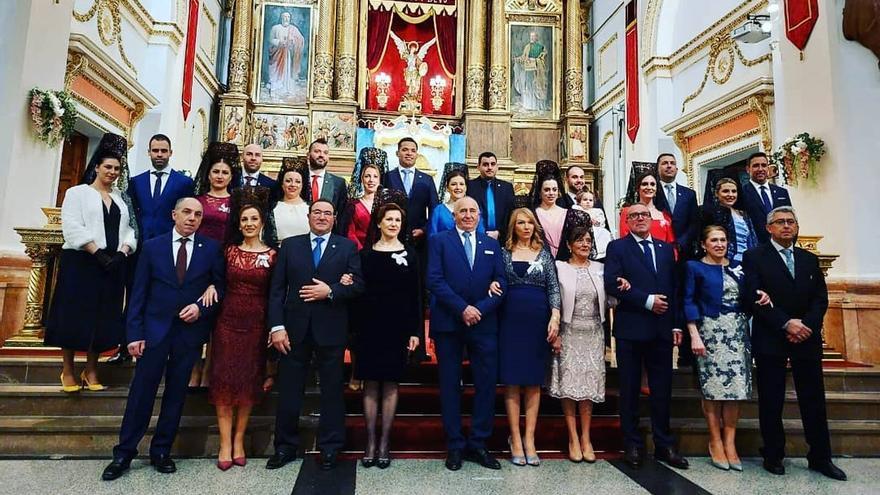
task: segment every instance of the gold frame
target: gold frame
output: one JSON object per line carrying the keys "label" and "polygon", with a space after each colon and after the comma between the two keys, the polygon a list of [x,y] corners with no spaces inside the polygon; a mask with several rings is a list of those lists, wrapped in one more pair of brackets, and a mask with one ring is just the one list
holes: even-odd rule
{"label": "gold frame", "polygon": [[[256,33],[253,41],[250,74],[250,93],[252,100],[256,106],[264,109],[264,113],[271,112],[270,108],[289,108],[306,109],[312,101],[312,89],[314,78],[315,45],[317,40],[316,30],[319,22],[318,9],[318,0],[256,0],[254,7],[255,13],[251,26]],[[275,103],[260,101],[259,95],[261,80],[260,81],[263,54],[265,11],[268,6],[306,8],[310,10],[309,22],[310,22],[308,63],[309,71],[305,102],[301,104]],[[333,0],[319,0],[323,1],[335,1]]]}
{"label": "gold frame", "polygon": [[[560,127],[561,106],[562,102],[560,97],[564,91],[564,87],[562,75],[562,38],[563,32],[558,15],[533,15],[507,14],[506,42],[508,46],[507,75],[508,80],[507,89],[507,106],[510,113],[512,122],[554,123],[556,128]],[[514,57],[511,43],[513,26],[540,27],[546,27],[551,29],[553,54],[551,55],[553,64],[551,92],[552,96],[551,117],[541,118],[518,116],[512,109],[513,88],[514,82],[512,61]]]}
{"label": "gold frame", "polygon": [[[465,94],[465,51],[464,42],[467,26],[467,0],[456,0],[457,27],[456,46],[457,57],[454,80],[454,85],[452,89],[455,100],[454,115],[425,114],[421,113],[432,120],[457,119],[463,115]],[[360,0],[360,5],[358,15],[358,28],[357,32],[358,40],[358,85],[356,97],[360,113],[367,112],[372,115],[376,115],[393,119],[401,113],[389,110],[367,109],[366,96],[370,74],[366,66],[367,46],[367,38],[362,34],[367,28],[369,0]]]}

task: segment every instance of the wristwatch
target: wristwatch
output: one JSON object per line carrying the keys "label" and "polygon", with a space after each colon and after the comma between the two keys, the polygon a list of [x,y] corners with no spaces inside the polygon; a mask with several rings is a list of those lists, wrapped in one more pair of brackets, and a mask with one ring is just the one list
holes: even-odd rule
{"label": "wristwatch", "polygon": [[327,297],[329,300],[333,300],[333,296],[334,297],[332,288],[330,288],[328,293]]}

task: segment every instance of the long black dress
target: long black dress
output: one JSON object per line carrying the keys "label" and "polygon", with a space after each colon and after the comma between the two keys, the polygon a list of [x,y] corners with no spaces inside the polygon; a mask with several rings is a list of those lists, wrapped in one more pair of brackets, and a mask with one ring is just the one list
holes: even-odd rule
{"label": "long black dress", "polygon": [[[44,345],[84,352],[103,352],[115,348],[123,341],[125,329],[123,313],[126,263],[119,263],[108,271],[99,264],[94,255],[82,250],[64,249],[61,254],[58,275],[46,325]],[[103,251],[111,257],[119,250],[119,227],[121,212],[114,201],[108,209],[102,202],[103,220],[107,246]]]}
{"label": "long black dress", "polygon": [[400,382],[405,374],[408,353],[407,344],[411,336],[423,338],[424,324],[421,318],[421,302],[419,288],[419,265],[414,248],[393,252],[375,251],[369,248],[361,251],[360,255],[365,283],[365,292],[356,302],[353,308],[352,326],[355,334],[355,379]]}

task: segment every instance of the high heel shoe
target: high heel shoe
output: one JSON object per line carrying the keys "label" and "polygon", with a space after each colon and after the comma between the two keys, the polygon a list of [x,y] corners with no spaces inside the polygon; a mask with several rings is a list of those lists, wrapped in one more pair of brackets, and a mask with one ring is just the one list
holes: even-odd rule
{"label": "high heel shoe", "polygon": [[526,457],[526,463],[530,466],[539,466],[541,461],[537,453],[533,456],[529,456],[531,455],[526,454],[525,459]]}
{"label": "high heel shoe", "polygon": [[232,461],[234,465],[242,467],[246,466],[247,462],[247,460],[245,456],[240,456],[242,457],[237,457],[232,460],[234,461]]}
{"label": "high heel shoe", "polygon": [[573,453],[571,446],[572,445],[570,442],[569,447],[568,460],[571,462],[576,463],[580,463],[584,461],[584,457],[582,453],[583,452],[578,452],[579,456],[574,456]]}
{"label": "high heel shoe", "polygon": [[583,460],[586,462],[591,464],[596,462],[597,459],[591,444],[588,453],[587,451],[582,449],[583,453]]}
{"label": "high heel shoe", "polygon": [[60,378],[62,389],[63,392],[68,393],[74,393],[79,392],[82,388],[80,384],[72,385],[65,385],[64,382],[63,377],[63,373],[62,373]]}
{"label": "high heel shoe", "polygon": [[523,466],[527,465],[527,459],[523,456],[517,456],[513,454],[512,441],[512,437],[508,436],[508,443],[509,449],[511,453],[511,457],[510,462],[517,466]]}
{"label": "high heel shoe", "polygon": [[82,384],[82,388],[91,391],[101,391],[106,389],[107,387],[97,382],[91,384],[86,377],[85,371],[83,371],[80,376]]}
{"label": "high heel shoe", "polygon": [[710,464],[715,467],[721,470],[728,471],[731,467],[729,463],[726,458],[720,460],[715,458],[715,456],[713,452],[710,444],[708,449],[710,454]]}
{"label": "high heel shoe", "polygon": [[219,470],[224,471],[224,472],[228,470],[233,466],[234,462],[234,461],[230,460],[226,461],[220,460],[218,458],[217,464],[216,464]]}
{"label": "high heel shoe", "polygon": [[391,462],[391,456],[389,451],[383,454],[380,452],[379,456],[376,460],[376,466],[380,469],[386,469],[390,466]]}

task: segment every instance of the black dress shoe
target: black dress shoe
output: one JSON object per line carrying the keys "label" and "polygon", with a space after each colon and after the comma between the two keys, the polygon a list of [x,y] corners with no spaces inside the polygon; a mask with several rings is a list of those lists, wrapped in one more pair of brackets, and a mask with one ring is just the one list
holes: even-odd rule
{"label": "black dress shoe", "polygon": [[295,461],[297,456],[295,452],[292,453],[283,451],[277,451],[267,460],[266,469],[272,470],[280,468],[291,462]]}
{"label": "black dress shoe", "polygon": [[624,462],[632,468],[638,468],[642,466],[643,451],[638,447],[634,446],[630,446],[625,449],[624,456]]}
{"label": "black dress shoe", "polygon": [[831,460],[816,462],[809,462],[808,466],[810,470],[819,472],[825,476],[836,480],[843,481],[847,481],[847,475],[839,468],[833,464]]}
{"label": "black dress shoe", "polygon": [[785,475],[785,469],[783,464],[781,460],[764,459],[763,464],[763,468],[767,471],[773,474],[778,475]]}
{"label": "black dress shoe", "polygon": [[486,468],[496,470],[501,468],[500,464],[486,449],[482,448],[483,449],[468,449],[465,453],[465,459],[469,461],[477,463]]}
{"label": "black dress shoe", "polygon": [[320,469],[326,471],[330,470],[336,467],[337,461],[337,452],[332,452],[330,453],[322,453],[319,458]]}
{"label": "black dress shoe", "polygon": [[455,471],[461,469],[462,465],[462,450],[449,450],[445,461],[445,465],[448,470]]}
{"label": "black dress shoe", "polygon": [[656,460],[663,462],[672,467],[679,469],[687,469],[689,466],[687,459],[682,456],[669,446],[665,448],[655,449],[654,456]]}
{"label": "black dress shoe", "polygon": [[170,474],[176,472],[176,465],[170,456],[171,455],[161,455],[159,456],[151,456],[150,463],[158,473]]}
{"label": "black dress shoe", "polygon": [[111,481],[117,479],[129,469],[130,465],[130,459],[114,459],[110,464],[105,467],[102,474],[102,479],[105,481]]}
{"label": "black dress shoe", "polygon": [[380,456],[376,461],[376,466],[380,469],[386,469],[390,466],[391,462],[391,458],[390,454],[385,454],[385,456],[384,457]]}
{"label": "black dress shoe", "polygon": [[132,358],[128,352],[126,346],[120,346],[116,353],[112,357],[108,358],[106,362],[111,365],[120,365],[127,362],[131,362]]}

